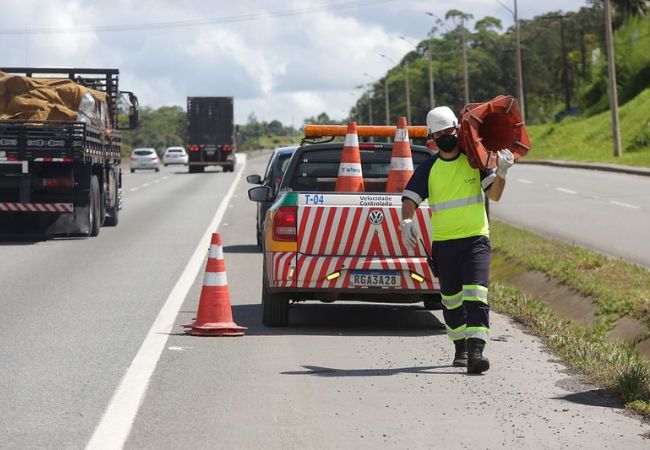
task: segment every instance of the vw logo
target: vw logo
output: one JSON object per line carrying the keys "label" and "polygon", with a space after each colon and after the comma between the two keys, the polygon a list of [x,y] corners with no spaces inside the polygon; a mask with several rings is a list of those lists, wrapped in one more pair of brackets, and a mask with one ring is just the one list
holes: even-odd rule
{"label": "vw logo", "polygon": [[374,210],[369,213],[368,219],[372,225],[380,225],[383,221],[384,220],[384,216],[381,210]]}

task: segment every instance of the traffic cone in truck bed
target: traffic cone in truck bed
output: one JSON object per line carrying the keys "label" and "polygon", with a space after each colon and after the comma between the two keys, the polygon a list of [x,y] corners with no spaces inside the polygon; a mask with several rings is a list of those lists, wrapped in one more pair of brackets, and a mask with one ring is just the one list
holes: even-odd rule
{"label": "traffic cone in truck bed", "polygon": [[386,188],[386,192],[403,192],[405,187],[413,173],[413,164],[406,119],[405,117],[399,117],[397,121],[397,127],[392,150],[391,159]]}
{"label": "traffic cone in truck bed", "polygon": [[247,328],[238,326],[233,320],[230,299],[223,254],[221,237],[219,233],[213,233],[209,253],[199,305],[195,323],[183,325],[187,333],[194,335],[215,336],[242,336]]}
{"label": "traffic cone in truck bed", "polygon": [[346,136],[345,138],[341,160],[339,164],[339,170],[336,182],[335,191],[344,192],[364,192],[364,186],[358,138],[356,127],[356,122],[353,121],[348,123]]}

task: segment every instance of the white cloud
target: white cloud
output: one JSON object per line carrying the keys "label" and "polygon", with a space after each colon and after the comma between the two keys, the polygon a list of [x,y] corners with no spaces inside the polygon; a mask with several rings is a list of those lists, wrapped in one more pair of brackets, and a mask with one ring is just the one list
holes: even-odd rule
{"label": "white cloud", "polygon": [[[243,124],[252,112],[261,120],[279,119],[286,124],[300,125],[304,119],[324,111],[334,118],[343,118],[355,100],[354,87],[380,78],[392,64],[378,55],[382,52],[397,62],[411,49],[411,45],[396,36],[403,35],[413,42],[423,39],[433,26],[433,19],[424,12],[432,10],[441,17],[450,9],[459,9],[473,14],[476,19],[489,15],[501,18],[505,29],[512,24],[512,14],[494,0],[444,0],[434,3],[429,0],[404,0],[386,1],[356,8],[322,7],[330,3],[343,4],[346,0],[296,0],[281,2],[269,0],[242,0],[238,2],[193,0],[116,0],[109,2],[94,0],[73,0],[50,2],[34,0],[3,0],[1,31],[52,28],[70,31],[66,33],[27,35],[17,33],[1,35],[0,58],[3,66],[116,67],[121,70],[121,87],[137,92],[141,104],[156,107],[164,105],[185,105],[187,95],[225,95],[235,97],[236,121]],[[576,10],[585,4],[585,0],[519,0],[519,16],[525,19],[553,10]],[[116,32],[92,31],[93,27],[161,23],[187,21],[187,26],[142,29]],[[277,11],[290,11],[303,13],[278,17]],[[203,25],[195,21],[217,19]],[[91,30],[83,33],[71,33],[80,29]],[[243,20],[246,15],[255,20]]]}

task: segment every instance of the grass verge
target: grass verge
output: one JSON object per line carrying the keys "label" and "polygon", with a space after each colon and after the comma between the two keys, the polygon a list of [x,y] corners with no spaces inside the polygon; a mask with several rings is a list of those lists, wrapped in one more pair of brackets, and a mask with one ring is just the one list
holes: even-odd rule
{"label": "grass verge", "polygon": [[[493,270],[497,272],[505,267],[516,267],[515,271],[528,270],[539,271],[580,293],[591,297],[597,306],[597,323],[595,327],[585,327],[563,320],[538,299],[523,294],[498,282],[491,283],[491,305],[494,310],[507,315],[523,325],[530,332],[538,336],[564,360],[570,368],[584,374],[592,382],[620,395],[627,407],[650,418],[650,365],[634,351],[634,345],[630,343],[609,341],[606,334],[617,318],[630,315],[650,323],[650,301],[646,287],[650,285],[650,272],[643,268],[617,259],[611,258],[568,244],[544,238],[524,230],[493,220],[491,224],[491,238],[494,251]],[[501,270],[501,279],[507,279],[509,275]]]}

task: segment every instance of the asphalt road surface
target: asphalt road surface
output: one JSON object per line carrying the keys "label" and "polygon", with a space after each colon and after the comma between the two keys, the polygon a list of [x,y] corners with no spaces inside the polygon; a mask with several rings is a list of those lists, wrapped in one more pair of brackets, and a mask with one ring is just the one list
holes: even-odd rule
{"label": "asphalt road surface", "polygon": [[[160,173],[125,174],[125,206],[117,228],[103,228],[99,237],[91,239],[60,239],[41,242],[3,242],[0,246],[0,313],[5,321],[0,329],[0,448],[115,448],[152,449],[205,448],[279,449],[388,448],[400,449],[453,448],[648,448],[650,426],[626,414],[619,403],[571,373],[533,337],[525,334],[505,317],[493,314],[493,338],[487,352],[493,367],[483,376],[470,376],[450,365],[453,347],[446,339],[439,312],[430,313],[417,306],[400,307],[359,304],[302,304],[291,309],[291,328],[265,328],[261,323],[261,257],[255,246],[255,205],[247,199],[245,175],[264,171],[265,158],[251,159],[241,173],[212,172],[189,175],[179,168],[163,168]],[[247,336],[226,338],[185,336],[180,325],[191,322],[196,315],[210,233],[217,228],[222,234],[233,315],[237,324],[248,327]]]}
{"label": "asphalt road surface", "polygon": [[648,236],[650,229],[650,177],[601,171],[525,164],[516,164],[508,172],[506,189],[500,201],[490,203],[490,215],[505,221],[565,241],[610,255],[622,258],[650,268],[650,240]]}

